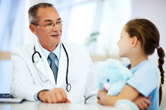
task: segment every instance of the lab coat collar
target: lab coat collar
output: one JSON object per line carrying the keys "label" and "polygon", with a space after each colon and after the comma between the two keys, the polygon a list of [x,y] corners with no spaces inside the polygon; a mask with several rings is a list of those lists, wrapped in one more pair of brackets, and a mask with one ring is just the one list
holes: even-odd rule
{"label": "lab coat collar", "polygon": [[[43,54],[47,59],[48,57],[48,56],[50,53],[51,52],[42,47],[38,40],[37,41],[38,45]],[[60,55],[61,45],[61,41],[57,46],[55,50],[53,52],[57,57],[59,62]]]}
{"label": "lab coat collar", "polygon": [[[34,56],[35,62],[39,62],[36,64],[36,67],[39,71],[40,69],[40,74],[41,76],[40,77],[44,82],[50,80],[51,81],[53,85],[55,85],[55,81],[52,70],[51,69],[49,66],[48,62],[47,61],[47,57],[46,59],[40,48],[37,42],[37,40],[35,46],[36,51],[38,51],[42,57],[41,59],[39,56],[35,56],[35,58]],[[53,74],[48,74],[51,73]],[[42,59],[43,61],[41,61]],[[44,65],[43,63],[44,62]]]}
{"label": "lab coat collar", "polygon": [[[60,56],[61,55],[59,60],[59,64],[58,75],[57,80],[57,84],[56,86],[55,81],[52,70],[51,69],[49,66],[49,65],[46,58],[45,57],[40,48],[37,42],[36,42],[35,46],[36,50],[37,51],[41,54],[42,58],[42,59],[44,62],[45,66],[41,66],[43,67],[40,66],[44,64],[43,63],[39,57],[38,55],[36,59],[36,55],[35,58],[34,58],[36,62],[39,62],[37,66],[36,64],[37,69],[41,71],[41,72],[44,76],[42,80],[46,81],[49,80],[51,81],[54,86],[55,84],[55,87],[62,87],[63,82],[67,80],[64,79],[66,78],[67,62],[67,57],[63,47],[62,46],[62,42],[61,45],[61,52]],[[68,73],[70,70],[70,64],[72,63],[70,63],[72,56],[71,58],[72,54],[70,50],[69,51],[67,44],[63,43],[66,49],[69,59],[69,63],[68,67],[69,65],[68,70],[69,68]],[[53,74],[48,74],[51,73]],[[36,61],[37,60],[39,61]]]}

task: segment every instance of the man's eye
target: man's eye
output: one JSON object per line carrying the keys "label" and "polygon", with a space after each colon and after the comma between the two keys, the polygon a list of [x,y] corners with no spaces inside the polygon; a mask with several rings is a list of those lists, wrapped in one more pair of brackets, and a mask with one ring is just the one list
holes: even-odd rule
{"label": "man's eye", "polygon": [[54,23],[48,23],[50,24],[46,24],[46,26],[50,26]]}
{"label": "man's eye", "polygon": [[57,24],[61,24],[61,21],[57,22],[55,23]]}

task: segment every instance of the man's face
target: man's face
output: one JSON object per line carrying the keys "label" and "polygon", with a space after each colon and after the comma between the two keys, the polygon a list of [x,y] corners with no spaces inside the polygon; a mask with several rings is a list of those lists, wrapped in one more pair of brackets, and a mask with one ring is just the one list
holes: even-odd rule
{"label": "man's face", "polygon": [[[33,33],[37,36],[40,43],[45,49],[50,50],[50,48],[54,50],[59,42],[60,42],[62,33],[62,24],[61,26],[57,26],[56,24],[52,28],[48,28],[45,26],[43,25],[47,25],[47,26],[51,24],[51,23],[57,23],[57,24],[61,22],[61,18],[60,18],[58,13],[54,8],[50,7],[46,8],[39,8],[38,10],[38,14],[39,20],[37,24],[39,24],[34,27],[35,28]],[[41,26],[42,25],[44,26]]]}

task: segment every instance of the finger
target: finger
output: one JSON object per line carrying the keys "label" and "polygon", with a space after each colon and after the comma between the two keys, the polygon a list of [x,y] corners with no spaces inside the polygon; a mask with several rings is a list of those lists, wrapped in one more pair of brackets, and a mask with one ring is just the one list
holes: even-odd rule
{"label": "finger", "polygon": [[[64,99],[62,93],[60,91],[56,94],[58,103],[60,103],[64,102]],[[66,100],[65,99],[65,101],[66,101]]]}
{"label": "finger", "polygon": [[67,98],[66,103],[71,103]]}
{"label": "finger", "polygon": [[145,97],[148,99],[150,99],[150,96]]}
{"label": "finger", "polygon": [[45,94],[49,91],[47,90],[42,90],[44,91],[40,91],[37,96],[39,100],[44,102],[45,100]]}
{"label": "finger", "polygon": [[145,110],[143,109],[144,107],[140,104],[138,105],[137,105],[140,110]]}
{"label": "finger", "polygon": [[98,100],[97,103],[101,105],[103,105],[102,101],[100,100]]}
{"label": "finger", "polygon": [[97,94],[97,99],[101,99],[100,98]]}
{"label": "finger", "polygon": [[55,95],[56,93],[56,98],[58,103],[65,103],[67,99],[67,96],[65,92],[62,88],[55,88],[54,91]]}
{"label": "finger", "polygon": [[52,96],[52,98],[56,99],[56,103],[60,103],[60,100],[57,98],[59,98],[59,94],[61,94],[59,88],[53,88],[55,89],[51,90],[52,94],[51,92]]}
{"label": "finger", "polygon": [[143,102],[145,103],[141,103],[143,107],[143,110],[149,109],[148,108],[148,107],[147,103]]}
{"label": "finger", "polygon": [[45,102],[48,103],[52,103],[52,100],[50,95],[47,95],[45,99],[46,99]]}
{"label": "finger", "polygon": [[66,102],[67,98],[67,96],[64,90],[62,89],[60,89],[61,94],[63,99],[62,98],[62,102]]}
{"label": "finger", "polygon": [[57,99],[56,94],[53,94],[51,95],[52,103],[57,103]]}
{"label": "finger", "polygon": [[99,95],[100,93],[100,89],[97,94],[97,99],[100,99]]}
{"label": "finger", "polygon": [[98,99],[97,103],[100,104],[99,100]]}
{"label": "finger", "polygon": [[148,106],[149,107],[151,103],[152,102],[148,99],[144,99],[144,101]]}
{"label": "finger", "polygon": [[65,99],[66,98],[67,100],[67,96],[64,90],[61,88],[61,91]]}

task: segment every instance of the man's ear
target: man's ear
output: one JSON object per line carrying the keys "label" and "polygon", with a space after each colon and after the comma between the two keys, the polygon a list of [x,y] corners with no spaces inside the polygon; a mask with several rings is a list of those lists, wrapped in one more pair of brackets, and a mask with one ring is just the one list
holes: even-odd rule
{"label": "man's ear", "polygon": [[136,47],[138,43],[138,39],[135,35],[133,38],[132,36],[132,45],[131,43],[132,47]]}
{"label": "man's ear", "polygon": [[32,33],[34,33],[36,36],[36,27],[32,24],[30,24],[29,27]]}

